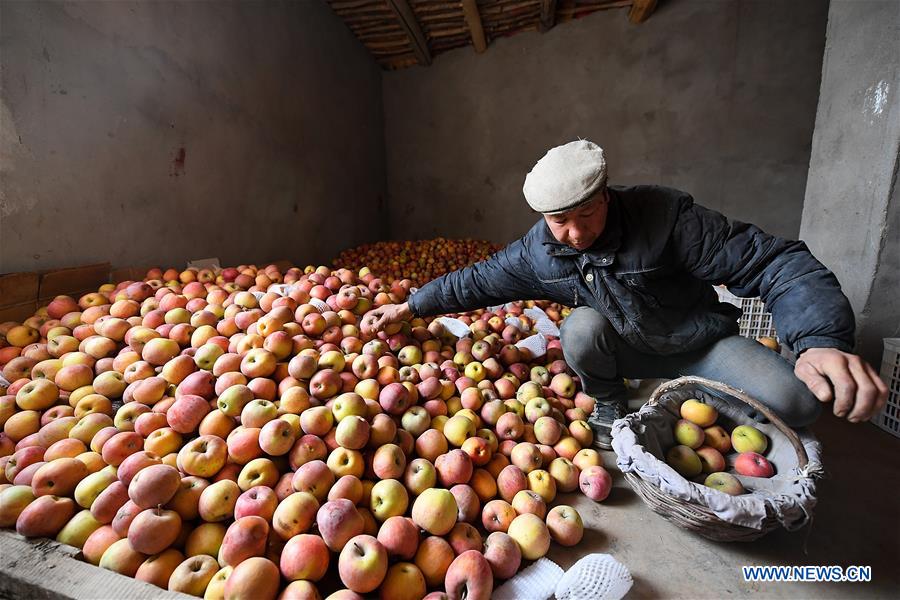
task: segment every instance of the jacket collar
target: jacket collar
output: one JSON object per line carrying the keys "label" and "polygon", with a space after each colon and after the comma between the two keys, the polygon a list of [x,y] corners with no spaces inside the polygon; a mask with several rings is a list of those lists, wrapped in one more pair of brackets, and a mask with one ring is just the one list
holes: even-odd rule
{"label": "jacket collar", "polygon": [[592,246],[585,250],[581,251],[559,242],[555,239],[543,219],[541,230],[542,236],[541,243],[545,248],[548,255],[556,257],[571,257],[584,256],[587,261],[595,265],[610,266],[615,261],[615,252],[621,247],[622,229],[621,200],[614,189],[609,188],[609,194],[610,198],[606,225],[604,230]]}

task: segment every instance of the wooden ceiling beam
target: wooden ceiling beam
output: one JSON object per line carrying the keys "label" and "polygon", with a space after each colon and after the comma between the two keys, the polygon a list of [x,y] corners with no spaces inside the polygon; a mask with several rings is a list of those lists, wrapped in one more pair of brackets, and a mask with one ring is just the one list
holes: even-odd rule
{"label": "wooden ceiling beam", "polygon": [[436,29],[431,32],[431,36],[436,39],[443,37],[448,37],[463,34],[468,34],[469,30],[465,27],[456,27],[458,28],[444,29]]}
{"label": "wooden ceiling beam", "polygon": [[556,14],[556,8],[557,0],[542,0],[541,2],[540,25],[539,30],[543,33],[553,28],[555,24]]}
{"label": "wooden ceiling beam", "polygon": [[426,66],[431,64],[432,58],[427,43],[413,11],[406,0],[385,0],[398,19],[402,29],[406,32],[414,54],[421,65]]}
{"label": "wooden ceiling beam", "polygon": [[651,15],[657,7],[657,0],[634,0],[628,16],[630,22],[636,24],[645,22]]}
{"label": "wooden ceiling beam", "polygon": [[482,53],[487,49],[487,44],[482,23],[481,15],[480,15],[476,0],[462,0],[462,7],[465,19],[471,34],[472,43],[477,53]]}
{"label": "wooden ceiling beam", "polygon": [[572,19],[575,8],[575,0],[559,0],[558,13],[557,22],[565,22]]}

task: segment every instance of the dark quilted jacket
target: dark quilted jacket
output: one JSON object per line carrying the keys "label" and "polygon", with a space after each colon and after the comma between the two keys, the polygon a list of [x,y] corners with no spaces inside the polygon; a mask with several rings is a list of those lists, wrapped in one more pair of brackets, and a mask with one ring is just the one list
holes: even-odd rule
{"label": "dark quilted jacket", "polygon": [[668,354],[697,349],[738,331],[739,308],[718,301],[712,284],[725,284],[733,294],[744,297],[760,296],[773,316],[780,339],[796,353],[811,347],[832,347],[850,352],[854,338],[854,318],[851,308],[834,275],[812,256],[804,243],[771,236],[753,225],[725,219],[723,215],[695,204],[690,194],[659,186],[610,187],[609,212],[605,231],[591,248],[582,252],[556,242],[542,218],[525,235],[486,260],[435,279],[409,298],[412,313],[422,316],[470,310],[518,299],[548,299],[571,307],[590,306],[608,318],[620,335],[633,347],[645,353]]}

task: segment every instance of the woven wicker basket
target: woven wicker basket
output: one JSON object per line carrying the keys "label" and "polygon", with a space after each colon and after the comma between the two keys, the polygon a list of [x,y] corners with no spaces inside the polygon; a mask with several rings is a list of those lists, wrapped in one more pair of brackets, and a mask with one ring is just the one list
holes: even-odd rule
{"label": "woven wicker basket", "polygon": [[[752,541],[782,526],[777,518],[771,513],[766,516],[760,529],[751,528],[721,520],[710,508],[666,494],[655,485],[646,481],[633,473],[624,473],[626,481],[653,511],[680,526],[715,541]],[[659,398],[664,394],[679,388],[697,386],[724,393],[749,405],[768,419],[789,441],[797,453],[798,467],[802,469],[806,467],[809,459],[806,450],[795,432],[766,406],[739,390],[725,384],[698,377],[689,376],[672,380],[662,384],[652,394],[647,404],[656,405]]]}

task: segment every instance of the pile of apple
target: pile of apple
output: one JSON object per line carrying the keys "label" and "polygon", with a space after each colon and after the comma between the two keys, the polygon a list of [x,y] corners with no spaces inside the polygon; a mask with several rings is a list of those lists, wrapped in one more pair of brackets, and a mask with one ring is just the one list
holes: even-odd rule
{"label": "pile of apple", "polygon": [[333,265],[356,270],[367,267],[390,281],[403,278],[409,278],[417,285],[421,285],[446,273],[469,265],[484,259],[499,250],[501,246],[485,241],[466,239],[455,239],[435,238],[435,239],[412,241],[384,241],[364,245],[344,251],[333,261]]}
{"label": "pile of apple", "polygon": [[740,495],[745,493],[744,487],[736,477],[726,471],[726,456],[733,450],[737,452],[733,462],[734,471],[743,476],[770,478],[774,473],[774,466],[763,456],[768,446],[768,440],[764,433],[749,425],[735,426],[730,434],[720,425],[715,425],[719,415],[715,408],[695,399],[688,399],[681,404],[680,411],[681,417],[672,428],[677,445],[667,451],[666,462],[680,474],[689,479],[699,478],[705,485],[730,495]]}
{"label": "pile of apple", "polygon": [[[464,316],[473,336],[456,339],[437,322],[414,318],[368,340],[359,326],[369,308],[405,299],[412,282],[398,279],[389,285],[367,271],[253,267],[220,270],[150,271],[144,281],[106,285],[78,299],[60,296],[23,323],[0,323],[0,366],[9,386],[0,395],[0,527],[13,527],[24,536],[53,538],[79,548],[88,562],[162,587],[208,598],[321,598],[320,587],[334,598],[356,598],[376,592],[383,598],[446,597],[489,598],[495,579],[509,578],[527,561],[544,556],[552,541],[572,546],[582,539],[583,523],[575,508],[555,503],[558,494],[578,490],[601,502],[612,487],[585,420],[595,401],[581,392],[565,364],[558,339],[549,340],[547,355],[538,360],[513,344],[534,326],[519,304]],[[541,303],[547,313],[559,319],[563,307]],[[290,282],[285,296],[267,288]]]}

